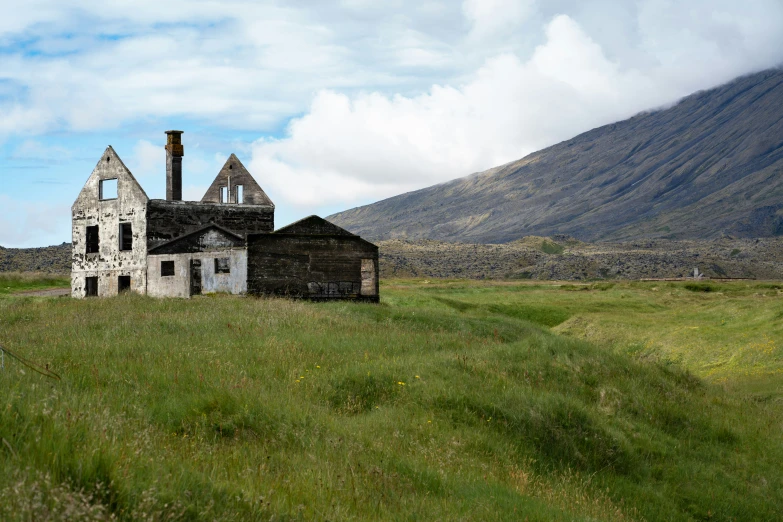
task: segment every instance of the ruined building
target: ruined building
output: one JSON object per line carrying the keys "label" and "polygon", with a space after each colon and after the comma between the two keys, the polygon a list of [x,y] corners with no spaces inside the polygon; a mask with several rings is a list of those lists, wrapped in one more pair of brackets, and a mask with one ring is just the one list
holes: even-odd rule
{"label": "ruined building", "polygon": [[110,296],[126,291],[162,297],[184,297],[213,292],[286,295],[320,300],[349,299],[377,302],[379,298],[378,267],[378,247],[319,217],[313,215],[274,232],[274,204],[236,156],[230,156],[200,202],[182,201],[182,131],[166,131],[166,200],[150,199],[111,146],[107,148],[72,206],[72,262],[71,285],[73,297]]}

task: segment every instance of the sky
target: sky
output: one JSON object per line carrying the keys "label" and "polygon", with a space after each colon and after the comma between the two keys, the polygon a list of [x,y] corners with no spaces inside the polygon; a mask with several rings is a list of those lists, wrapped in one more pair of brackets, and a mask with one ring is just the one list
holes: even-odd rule
{"label": "sky", "polygon": [[199,200],[229,155],[235,152],[275,203],[277,228],[313,213],[322,216],[495,167],[596,127],[675,103],[686,95],[783,63],[783,0],[299,0],[277,1],[213,0],[114,0],[107,2],[64,0],[0,0],[0,245],[7,247],[42,246],[70,241],[70,207],[107,146],[111,144],[151,198],[165,198],[165,133],[169,129],[184,130],[183,195],[185,200]]}

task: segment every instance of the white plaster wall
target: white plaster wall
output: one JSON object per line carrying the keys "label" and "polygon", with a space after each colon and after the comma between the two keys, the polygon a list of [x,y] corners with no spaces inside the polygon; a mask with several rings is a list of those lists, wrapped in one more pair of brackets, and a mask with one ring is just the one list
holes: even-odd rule
{"label": "white plaster wall", "polygon": [[[198,254],[208,256],[202,259],[202,281],[203,293],[216,293],[245,294],[247,290],[247,249],[236,249],[228,252],[215,252]],[[214,268],[214,259],[217,257],[229,257],[230,263],[230,274],[216,274]]]}
{"label": "white plaster wall", "polygon": [[[165,254],[163,255],[149,255],[147,258],[147,294],[156,297],[178,297],[185,298],[189,297],[190,289],[190,276],[189,274],[190,260],[193,254]],[[161,261],[174,261],[174,276],[161,276]]]}
{"label": "white plaster wall", "polygon": [[[245,248],[220,251],[179,254],[170,254],[148,255],[147,260],[147,295],[158,297],[190,297],[190,260],[195,259],[201,259],[202,281],[202,294],[223,292],[233,294],[245,294],[247,290],[247,252]],[[214,270],[214,259],[219,257],[228,257],[230,261],[230,274],[216,274]],[[175,276],[164,276],[160,275],[161,261],[174,261]]]}

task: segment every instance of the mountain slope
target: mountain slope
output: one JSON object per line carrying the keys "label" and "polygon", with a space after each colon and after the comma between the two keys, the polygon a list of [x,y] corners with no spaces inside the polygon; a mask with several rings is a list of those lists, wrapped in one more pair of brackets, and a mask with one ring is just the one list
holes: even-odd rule
{"label": "mountain slope", "polygon": [[691,95],[669,109],[637,115],[631,119],[601,127],[508,164],[487,171],[329,216],[331,222],[370,239],[419,238],[490,243],[510,241],[528,235],[568,234],[583,240],[623,240],[654,237],[679,238],[716,238],[726,234],[744,237],[783,235],[783,70],[770,70],[737,79],[721,87]]}

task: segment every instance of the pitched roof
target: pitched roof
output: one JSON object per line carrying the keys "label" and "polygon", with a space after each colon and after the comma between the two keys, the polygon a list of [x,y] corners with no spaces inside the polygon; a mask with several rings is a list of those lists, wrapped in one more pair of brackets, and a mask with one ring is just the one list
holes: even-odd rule
{"label": "pitched roof", "polygon": [[212,223],[197,230],[183,235],[156,246],[148,251],[149,254],[160,254],[181,253],[199,251],[203,251],[205,246],[195,239],[201,239],[209,230],[214,230],[220,236],[226,240],[223,245],[214,245],[218,247],[224,247],[240,246],[244,244],[244,238],[216,224]]}
{"label": "pitched roof", "polygon": [[201,200],[204,203],[221,203],[220,198],[220,188],[225,187],[229,188],[229,203],[235,203],[236,199],[236,194],[235,187],[239,185],[243,186],[243,200],[242,204],[251,205],[265,205],[274,207],[274,204],[245,167],[233,152],[227,160],[210,186]]}
{"label": "pitched roof", "polygon": [[288,225],[274,232],[276,234],[295,234],[318,235],[323,235],[356,236],[344,229],[316,215],[311,215]]}

